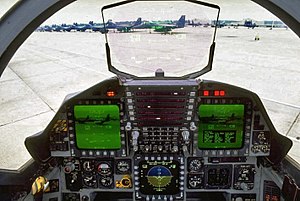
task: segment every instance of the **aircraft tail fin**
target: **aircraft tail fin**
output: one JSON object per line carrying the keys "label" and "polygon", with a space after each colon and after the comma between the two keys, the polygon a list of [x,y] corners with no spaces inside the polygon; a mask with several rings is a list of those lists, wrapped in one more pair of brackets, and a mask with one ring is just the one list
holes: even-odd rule
{"label": "aircraft tail fin", "polygon": [[185,15],[182,15],[179,19],[177,23],[176,24],[177,27],[180,28],[186,27],[185,26]]}
{"label": "aircraft tail fin", "polygon": [[108,20],[105,25],[106,25],[106,27],[107,29],[112,28],[116,28],[116,24],[111,20]]}
{"label": "aircraft tail fin", "polygon": [[139,17],[136,21],[133,26],[136,26],[141,24],[142,22],[141,17]]}

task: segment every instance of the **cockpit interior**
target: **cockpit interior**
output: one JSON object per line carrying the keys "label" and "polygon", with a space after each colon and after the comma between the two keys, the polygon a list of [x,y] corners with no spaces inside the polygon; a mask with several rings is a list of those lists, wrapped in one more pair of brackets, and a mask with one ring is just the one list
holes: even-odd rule
{"label": "cockpit interior", "polygon": [[[121,200],[257,200],[262,200],[265,196],[280,197],[278,186],[269,172],[273,171],[270,164],[279,164],[292,143],[276,132],[257,95],[244,89],[218,82],[202,80],[134,80],[123,82],[116,78],[112,78],[98,84],[83,92],[67,98],[52,121],[44,131],[27,139],[25,143],[29,151],[36,160],[51,166],[46,168],[47,172],[43,173],[48,180],[51,187],[49,192],[44,194],[43,199],[58,198],[62,192],[62,200],[109,200],[116,196]],[[281,142],[284,146],[278,146]]]}
{"label": "cockpit interior", "polygon": [[[228,84],[199,78],[203,74],[210,70],[213,60],[214,38],[209,50],[208,64],[203,70],[180,77],[167,77],[162,69],[157,69],[152,77],[141,77],[117,70],[111,62],[109,44],[106,44],[108,65],[111,72],[116,73],[115,77],[104,80],[84,91],[68,95],[47,127],[41,132],[26,138],[25,143],[27,150],[35,161],[18,171],[0,170],[0,192],[1,200],[48,201],[206,201],[277,201],[284,200],[295,201],[300,200],[300,189],[298,185],[299,170],[290,164],[285,158],[292,145],[291,140],[277,132],[259,96],[249,90]],[[64,3],[60,2],[52,5],[42,18],[35,18],[37,24]],[[8,62],[6,56],[11,53],[3,53],[1,57],[1,66]],[[132,2],[128,1],[105,6],[103,10],[109,8]],[[3,22],[14,14],[12,9]],[[32,25],[24,28],[25,35]],[[15,9],[22,8],[22,1]],[[201,5],[211,6],[210,4],[201,2]],[[194,3],[199,1],[187,0]]]}

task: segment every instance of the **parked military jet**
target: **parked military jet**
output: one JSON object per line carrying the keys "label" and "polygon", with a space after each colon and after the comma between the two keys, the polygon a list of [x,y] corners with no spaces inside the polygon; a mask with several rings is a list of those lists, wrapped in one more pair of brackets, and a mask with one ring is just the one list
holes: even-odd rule
{"label": "parked military jet", "polygon": [[116,27],[114,27],[118,30],[116,31],[123,32],[129,32],[135,27],[136,27],[142,23],[142,21],[140,17],[134,22],[122,22],[116,23]]}
{"label": "parked military jet", "polygon": [[185,15],[182,15],[176,23],[169,22],[169,23],[157,21],[156,22],[154,21],[150,22],[146,21],[142,23],[139,25],[134,26],[131,28],[138,29],[152,29],[156,32],[168,33],[169,32],[174,29],[179,28],[183,28],[185,25]]}

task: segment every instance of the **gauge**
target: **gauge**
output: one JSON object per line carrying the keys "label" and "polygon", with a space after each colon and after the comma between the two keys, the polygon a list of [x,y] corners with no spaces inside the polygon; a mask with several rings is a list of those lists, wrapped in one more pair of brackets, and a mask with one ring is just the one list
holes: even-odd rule
{"label": "gauge", "polygon": [[153,166],[148,172],[147,177],[149,184],[150,184],[156,188],[159,190],[157,191],[161,191],[161,188],[163,188],[170,184],[172,180],[173,176],[169,169],[167,167],[161,166]]}
{"label": "gauge", "polygon": [[106,162],[102,162],[98,164],[98,168],[97,169],[99,174],[102,175],[108,175],[112,174],[112,169],[110,164]]}
{"label": "gauge", "polygon": [[199,159],[194,159],[190,161],[189,167],[190,171],[194,171],[196,172],[200,171],[203,166],[203,160]]}
{"label": "gauge", "polygon": [[131,164],[130,166],[131,161],[129,160],[120,160],[122,161],[118,161],[116,165],[116,168],[118,172],[122,174],[127,173],[131,170],[130,169]]}
{"label": "gauge", "polygon": [[94,165],[92,161],[85,161],[83,164],[83,170],[89,172],[90,172],[94,169]]}
{"label": "gauge", "polygon": [[198,175],[198,174],[196,175],[189,175],[188,177],[188,181],[189,187],[194,189],[201,188],[202,185],[203,187],[203,175]]}
{"label": "gauge", "polygon": [[108,176],[102,176],[99,181],[100,181],[100,184],[105,187],[110,187],[112,185],[113,181],[112,177]]}
{"label": "gauge", "polygon": [[88,187],[96,187],[97,182],[96,177],[95,175],[86,175],[85,177],[84,175],[83,181],[84,185]]}
{"label": "gauge", "polygon": [[[139,163],[139,181],[138,186],[141,193],[145,195],[175,195],[184,190],[180,186],[183,185],[183,179],[181,179],[180,173],[180,169],[184,169],[183,168],[178,161],[157,161],[155,162],[144,160]],[[182,170],[182,178],[184,173]]]}

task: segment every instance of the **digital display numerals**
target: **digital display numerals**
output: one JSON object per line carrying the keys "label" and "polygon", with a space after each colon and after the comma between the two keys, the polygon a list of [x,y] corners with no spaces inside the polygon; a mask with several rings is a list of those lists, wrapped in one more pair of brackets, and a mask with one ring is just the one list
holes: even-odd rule
{"label": "digital display numerals", "polygon": [[203,132],[203,142],[206,143],[235,143],[236,141],[236,132],[234,131],[216,131],[206,130],[204,131]]}
{"label": "digital display numerals", "polygon": [[199,130],[198,147],[201,149],[237,149],[241,148],[243,144],[244,122],[244,114],[245,106],[242,104],[203,104],[199,106]]}

